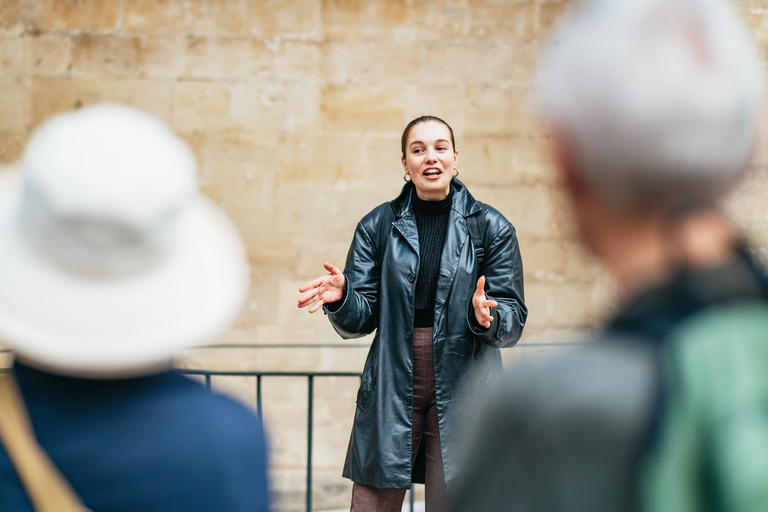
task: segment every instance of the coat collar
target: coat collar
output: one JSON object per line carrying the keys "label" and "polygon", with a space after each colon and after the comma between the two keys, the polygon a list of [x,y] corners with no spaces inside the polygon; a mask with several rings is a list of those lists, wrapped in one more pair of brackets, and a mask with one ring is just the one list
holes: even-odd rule
{"label": "coat collar", "polygon": [[765,274],[765,269],[755,258],[745,244],[741,244],[732,259],[721,267],[699,271],[681,269],[674,277],[662,284],[648,289],[638,294],[627,303],[623,310],[607,327],[608,332],[620,334],[639,335],[648,340],[660,343],[664,340],[667,332],[685,318],[707,308],[749,301],[768,301],[768,278]]}
{"label": "coat collar", "polygon": [[[459,213],[461,216],[466,217],[475,213],[481,209],[481,205],[469,192],[464,184],[456,178],[452,178],[451,185],[454,190],[453,199],[451,209]],[[404,185],[401,192],[398,197],[391,201],[391,205],[396,217],[401,218],[412,213],[413,207],[413,201],[412,197],[415,187],[410,181]]]}

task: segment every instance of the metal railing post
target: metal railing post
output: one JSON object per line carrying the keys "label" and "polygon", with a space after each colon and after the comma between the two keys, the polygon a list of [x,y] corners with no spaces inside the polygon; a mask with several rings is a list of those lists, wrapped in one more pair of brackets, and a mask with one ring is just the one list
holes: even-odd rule
{"label": "metal railing post", "polygon": [[308,425],[307,448],[307,472],[306,511],[311,512],[312,510],[312,444],[313,422],[313,375],[308,375]]}
{"label": "metal railing post", "polygon": [[262,393],[261,395],[262,387],[262,375],[258,374],[257,377],[257,405],[256,410],[257,408],[257,413],[261,418],[262,414]]}
{"label": "metal railing post", "polygon": [[307,429],[307,473],[306,508],[307,512],[311,512],[312,508],[312,455],[313,433],[314,383],[314,377],[355,377],[361,380],[363,375],[358,372],[315,372],[311,371],[299,372],[265,371],[228,371],[185,369],[179,369],[180,374],[203,376],[206,390],[211,391],[211,382],[212,376],[256,376],[257,380],[256,387],[256,409],[260,416],[262,412],[262,377],[308,377],[308,406]]}
{"label": "metal railing post", "polygon": [[414,512],[414,506],[415,502],[414,493],[414,489],[415,487],[413,483],[411,483],[410,492],[410,512]]}

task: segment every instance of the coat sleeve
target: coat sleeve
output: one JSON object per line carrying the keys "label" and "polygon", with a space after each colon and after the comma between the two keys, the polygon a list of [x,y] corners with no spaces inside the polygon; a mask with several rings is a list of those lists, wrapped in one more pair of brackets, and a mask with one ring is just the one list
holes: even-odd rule
{"label": "coat sleeve", "polygon": [[357,227],[348,253],[344,271],[346,292],[340,305],[323,306],[324,310],[337,333],[344,339],[356,338],[369,334],[378,326],[378,301],[380,285],[381,265],[376,256],[376,251],[370,231],[371,227],[364,218]]}
{"label": "coat sleeve", "polygon": [[[487,344],[494,347],[500,348],[513,346],[521,337],[528,313],[524,300],[524,290],[522,261],[514,227],[497,213],[493,222],[498,225],[492,241],[488,246],[483,272],[486,278],[485,290],[487,297],[497,302],[498,306],[492,309],[493,320],[489,328],[485,329],[477,324],[470,296],[468,311],[469,329]],[[493,227],[489,223],[489,230]]]}

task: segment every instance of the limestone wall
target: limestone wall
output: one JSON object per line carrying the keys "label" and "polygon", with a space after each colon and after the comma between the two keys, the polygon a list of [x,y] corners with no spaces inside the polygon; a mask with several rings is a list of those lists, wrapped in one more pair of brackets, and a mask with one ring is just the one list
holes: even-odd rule
{"label": "limestone wall", "polygon": [[[240,370],[361,370],[369,340],[341,341],[321,314],[310,315],[296,308],[298,286],[321,273],[323,260],[342,266],[356,222],[374,206],[395,196],[403,183],[398,138],[407,121],[426,112],[445,118],[456,130],[461,178],[477,198],[498,208],[516,226],[524,262],[529,324],[519,346],[504,353],[507,359],[558,348],[551,341],[571,339],[610,310],[610,284],[578,247],[561,213],[564,208],[551,172],[545,131],[537,122],[532,97],[536,92],[535,63],[549,29],[565,10],[566,0],[0,0],[0,164],[10,164],[19,157],[30,131],[50,114],[99,101],[118,101],[142,108],[168,121],[193,147],[199,159],[202,188],[233,217],[248,244],[253,280],[251,297],[238,323],[218,340],[224,347],[190,350],[178,355],[178,364],[183,367]],[[264,380],[264,410],[273,446],[273,474],[280,510],[301,509],[306,449],[306,381],[282,377]],[[354,407],[356,379],[332,378],[315,383],[315,501],[319,507],[343,506],[348,500],[349,485],[339,477]],[[768,246],[767,177],[761,167],[738,193],[733,211],[762,248]],[[768,1],[738,0],[737,4],[762,46],[768,39]],[[213,385],[254,404],[254,380],[220,378]]]}

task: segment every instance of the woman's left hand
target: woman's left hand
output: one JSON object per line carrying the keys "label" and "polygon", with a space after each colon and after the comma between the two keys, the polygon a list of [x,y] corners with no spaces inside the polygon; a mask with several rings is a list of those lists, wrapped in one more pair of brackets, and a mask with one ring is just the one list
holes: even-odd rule
{"label": "woman's left hand", "polygon": [[491,315],[490,308],[499,305],[495,300],[488,299],[484,291],[485,281],[485,277],[481,276],[478,280],[476,290],[472,298],[472,303],[478,324],[486,328],[489,328],[494,317]]}

